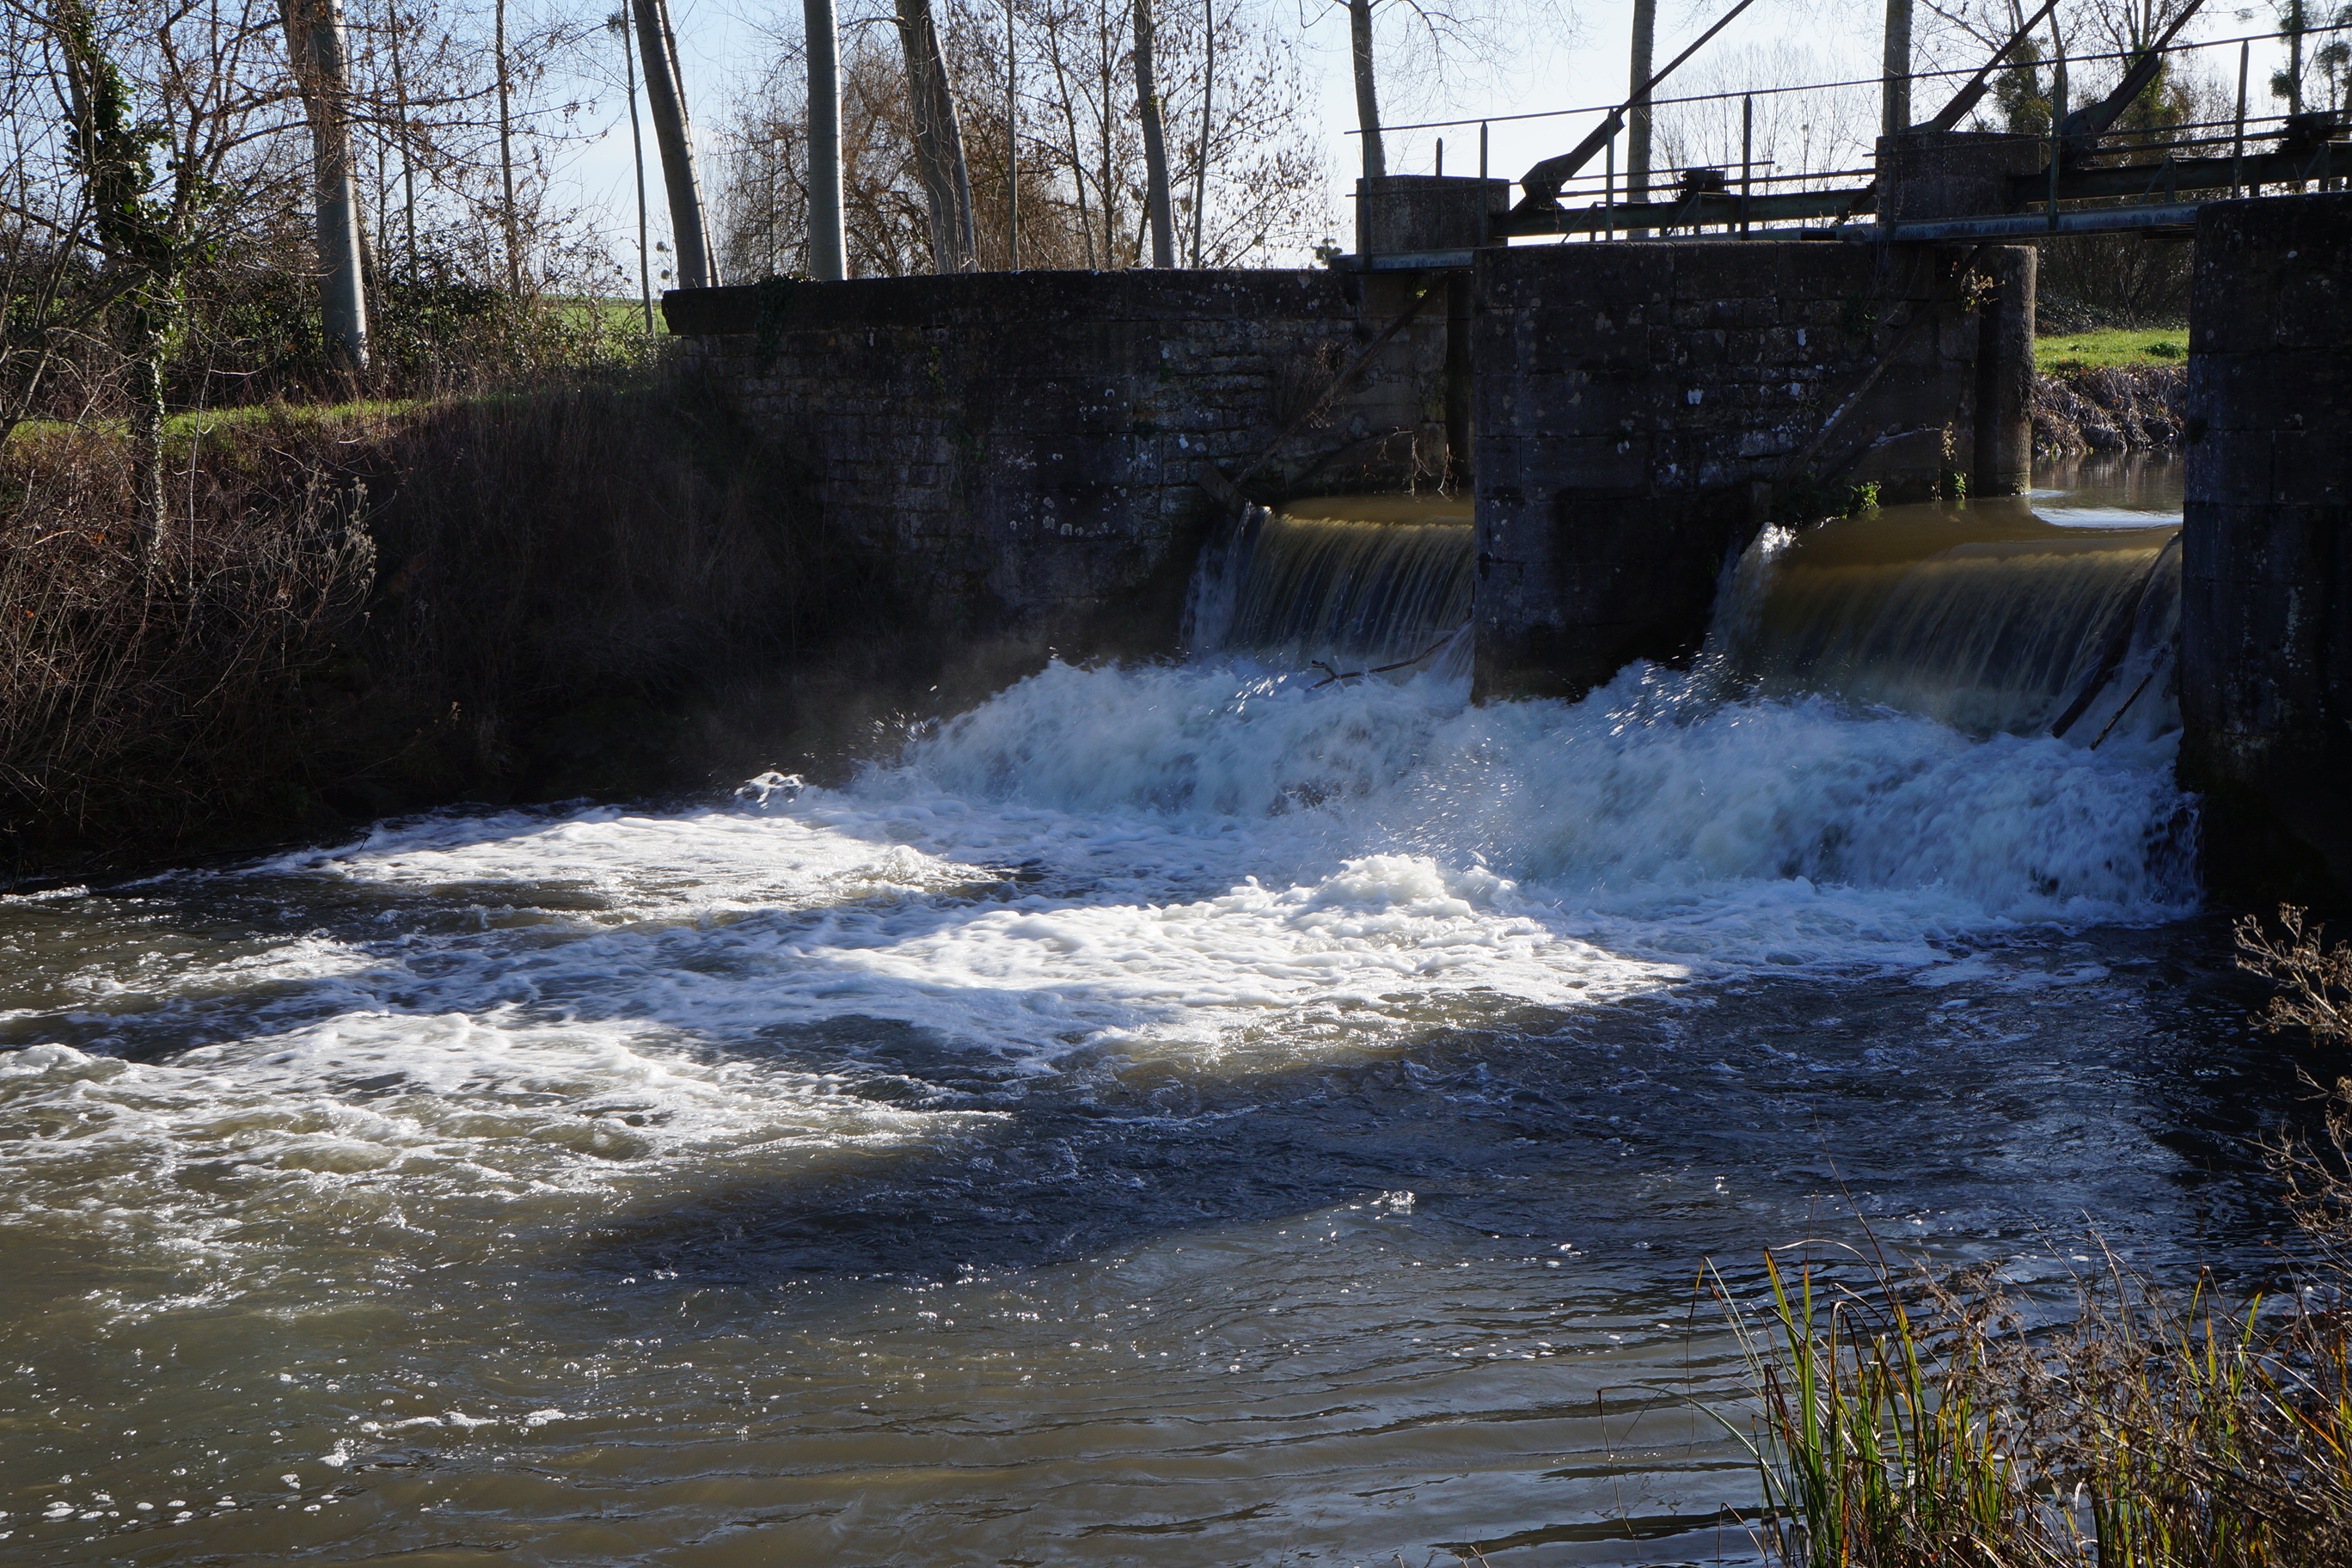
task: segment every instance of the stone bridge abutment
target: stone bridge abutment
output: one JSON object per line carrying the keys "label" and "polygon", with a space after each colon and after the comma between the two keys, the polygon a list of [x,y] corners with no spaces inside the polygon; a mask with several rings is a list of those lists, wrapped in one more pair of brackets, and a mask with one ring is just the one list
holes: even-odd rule
{"label": "stone bridge abutment", "polygon": [[2027,458],[2032,253],[1988,249],[1964,280],[1961,250],[1812,242],[1696,240],[1483,249],[1471,268],[992,274],[682,291],[667,299],[672,325],[748,416],[805,464],[827,522],[872,552],[929,625],[952,637],[1009,638],[1077,657],[1168,650],[1178,638],[1182,589],[1200,545],[1234,517],[1235,490],[1262,501],[1344,490],[1471,486],[1478,521],[1480,685],[1488,693],[1580,691],[1635,656],[1671,658],[1696,648],[1723,562],[1774,511],[1871,485],[1889,499],[2021,487]]}
{"label": "stone bridge abutment", "polygon": [[[826,520],[885,563],[908,601],[942,637],[1007,639],[1030,658],[1171,652],[1193,556],[1248,499],[1453,484],[1475,491],[1478,687],[1484,695],[1581,693],[1636,657],[1670,659],[1696,650],[1727,561],[1771,519],[1819,516],[1865,485],[1885,500],[2021,491],[2029,481],[2034,253],[2026,246],[1722,239],[1474,247],[1468,267],[1366,270],[994,274],[704,290],[668,296],[670,322],[748,414],[806,464]],[[2184,782],[2206,795],[2205,858],[2210,884],[2228,897],[2352,898],[2352,193],[2210,203],[2199,212],[2191,341],[2181,691]]]}

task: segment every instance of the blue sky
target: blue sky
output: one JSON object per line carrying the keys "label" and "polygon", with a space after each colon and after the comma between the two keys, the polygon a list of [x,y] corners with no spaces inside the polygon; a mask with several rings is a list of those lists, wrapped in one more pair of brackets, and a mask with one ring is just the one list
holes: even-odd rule
{"label": "blue sky", "polygon": [[[1500,72],[1463,71],[1416,92],[1385,94],[1382,112],[1391,122],[1485,114],[1499,116],[1600,103],[1624,92],[1632,0],[1575,5],[1575,26],[1564,35],[1530,29],[1514,62]],[[1792,48],[1834,77],[1866,77],[1875,70],[1883,11],[1879,0],[1759,0],[1673,80],[1715,86],[1755,51]],[[766,31],[799,31],[801,7],[791,0],[672,0],[698,144],[714,145],[736,93],[766,68]],[[1309,21],[1297,31],[1307,79],[1314,132],[1332,172],[1330,232],[1344,238],[1349,230],[1344,193],[1355,172],[1354,109],[1349,77],[1345,11],[1330,0],[1271,0]],[[625,108],[616,89],[606,88],[588,124],[592,137],[566,153],[557,164],[558,195],[579,202],[634,269],[634,200]],[[1491,132],[1489,173],[1512,178],[1537,160],[1573,145],[1597,120],[1597,115],[1496,122]],[[1436,137],[1446,137],[1448,173],[1475,172],[1476,128],[1391,132],[1387,148],[1391,172],[1429,172]],[[1722,5],[1661,0],[1656,58],[1663,64],[1721,15]],[[2187,37],[2217,39],[2270,29],[2269,13],[2209,2]],[[2265,89],[2273,47],[2257,44],[2249,112],[2272,112]],[[2236,49],[2207,51],[2214,73],[2234,78]],[[653,182],[654,235],[666,235],[656,177]],[[1921,114],[1939,100],[1932,84],[1916,93]]]}

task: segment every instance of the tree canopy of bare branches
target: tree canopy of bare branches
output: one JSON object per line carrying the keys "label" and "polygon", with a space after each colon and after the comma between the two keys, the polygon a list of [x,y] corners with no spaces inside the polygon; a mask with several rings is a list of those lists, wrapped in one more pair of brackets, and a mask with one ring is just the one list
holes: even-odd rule
{"label": "tree canopy of bare branches", "polygon": [[[998,0],[947,0],[935,14],[970,174],[975,258],[982,268],[1008,265],[1015,163],[1023,267],[1127,268],[1149,260],[1150,179],[1137,99],[1134,12],[1127,0],[1012,0],[1013,80],[1008,92],[1005,13]],[[1266,261],[1301,253],[1318,237],[1328,210],[1321,159],[1301,128],[1307,89],[1296,52],[1265,15],[1224,4],[1214,8],[1215,83],[1208,76],[1212,47],[1204,7],[1160,4],[1152,15],[1153,74],[1166,139],[1171,231],[1190,236],[1198,208],[1202,266]],[[897,14],[845,10],[841,52],[844,209],[850,276],[898,276],[936,268],[912,105],[903,64],[877,35]],[[729,268],[740,278],[804,271],[807,189],[804,90],[799,39],[778,39],[778,64],[739,111],[718,203]]]}

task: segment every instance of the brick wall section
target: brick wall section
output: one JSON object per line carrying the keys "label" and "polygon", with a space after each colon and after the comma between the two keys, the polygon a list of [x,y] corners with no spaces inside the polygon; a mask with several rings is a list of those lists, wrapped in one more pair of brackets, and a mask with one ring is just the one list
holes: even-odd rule
{"label": "brick wall section", "polygon": [[[1004,637],[1070,652],[1159,652],[1172,644],[1193,553],[1223,513],[1194,478],[1202,459],[1237,476],[1278,433],[1277,415],[1313,396],[1404,300],[1401,285],[1381,279],[1367,289],[1328,271],[1265,271],[987,274],[673,292],[665,302],[673,326],[753,420],[809,467],[827,520],[886,563],[911,605],[945,638]],[[1443,465],[1445,310],[1438,300],[1392,340],[1328,416],[1284,447],[1264,487],[1286,489],[1315,459],[1400,428],[1406,434],[1312,475],[1307,489],[1408,483],[1414,462]]]}
{"label": "brick wall section", "polygon": [[[1809,242],[1717,242],[1536,246],[1480,252],[1473,280],[1474,452],[1480,558],[1477,585],[1480,684],[1486,694],[1576,694],[1607,679],[1629,658],[1686,657],[1702,639],[1726,557],[1751,540],[1769,502],[1756,491],[1801,449],[1963,258],[1956,251]],[[1948,290],[1948,302],[1900,344],[1894,365],[1841,422],[1813,466],[1841,483],[1877,481],[1886,500],[1927,498],[1979,462],[1978,356],[1997,336],[1975,300]],[[2031,253],[1991,252],[2003,288],[2031,299]],[[2019,423],[2021,400],[2003,395],[1988,416]],[[2011,458],[2020,437],[1990,444]]]}
{"label": "brick wall section", "polygon": [[2184,784],[2205,793],[2202,840],[2208,885],[2220,898],[2263,906],[2279,900],[2340,908],[2352,900],[2352,194],[2321,194],[2210,204],[2198,214],[2188,368],[2180,700],[2185,728],[2179,767]]}

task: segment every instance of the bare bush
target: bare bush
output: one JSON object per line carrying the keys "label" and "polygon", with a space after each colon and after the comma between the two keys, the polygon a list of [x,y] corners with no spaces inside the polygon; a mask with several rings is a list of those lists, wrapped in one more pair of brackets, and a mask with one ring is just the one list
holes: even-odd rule
{"label": "bare bush", "polygon": [[313,837],[357,819],[457,800],[633,795],[740,775],[857,738],[862,690],[887,690],[908,643],[873,634],[893,624],[881,574],[816,525],[804,474],[706,395],[652,371],[552,378],[530,390],[318,411],[280,407],[174,423],[166,465],[173,526],[152,560],[128,524],[129,458],[115,429],[46,429],[0,450],[0,835],[17,871],[149,864],[205,847]]}

